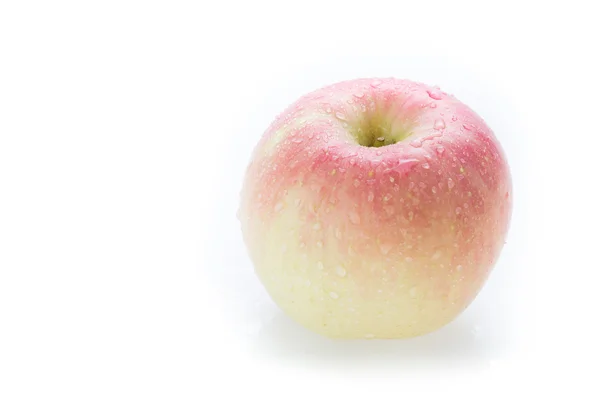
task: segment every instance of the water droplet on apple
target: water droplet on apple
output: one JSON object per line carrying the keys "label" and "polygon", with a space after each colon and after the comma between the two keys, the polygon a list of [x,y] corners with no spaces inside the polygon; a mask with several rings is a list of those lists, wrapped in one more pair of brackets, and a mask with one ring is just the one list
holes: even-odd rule
{"label": "water droplet on apple", "polygon": [[352,223],[358,225],[356,224],[360,224],[360,216],[355,212],[353,211],[349,213],[349,218]]}
{"label": "water droplet on apple", "polygon": [[432,186],[431,191],[432,189],[432,193],[435,193],[433,194],[437,193],[437,189],[436,186]]}
{"label": "water droplet on apple", "polygon": [[276,212],[278,212],[282,210],[284,205],[283,204],[282,202],[277,202],[274,208],[275,213]]}
{"label": "water droplet on apple", "polygon": [[318,222],[314,224],[313,227],[314,230],[320,230],[321,228],[321,224]]}
{"label": "water droplet on apple", "polygon": [[454,114],[451,119],[453,122],[457,121],[457,118]]}
{"label": "water droplet on apple", "polygon": [[421,168],[428,169],[430,168],[430,165],[427,163],[423,163],[421,166],[423,167]]}
{"label": "water droplet on apple", "polygon": [[441,251],[437,250],[436,250],[432,256],[431,259],[434,260],[438,260],[442,255]]}
{"label": "water droplet on apple", "polygon": [[436,150],[440,155],[444,153],[445,150],[444,147],[440,146],[439,145],[436,149]]}
{"label": "water droplet on apple", "polygon": [[458,216],[460,214],[462,210],[461,207],[456,207],[455,212]]}
{"label": "water droplet on apple", "polygon": [[336,228],[335,235],[337,239],[341,239],[342,237],[342,232],[340,228]]}
{"label": "water droplet on apple", "polygon": [[338,265],[335,269],[336,274],[341,277],[345,277],[347,273],[345,269],[345,268],[341,267],[343,266]]}
{"label": "water droplet on apple", "polygon": [[455,185],[454,180],[453,182],[452,178],[448,178],[448,189],[452,189]]}
{"label": "water droplet on apple", "polygon": [[430,103],[430,108],[436,108],[437,107],[436,103],[432,103],[434,102]]}
{"label": "water droplet on apple", "polygon": [[353,183],[353,184],[355,187],[359,187],[360,185],[360,181],[357,179],[355,179]]}
{"label": "water droplet on apple", "polygon": [[291,140],[294,143],[299,144],[297,143],[302,143],[303,141],[303,139],[299,137],[296,137]]}
{"label": "water droplet on apple", "polygon": [[336,117],[341,120],[345,121],[346,119],[346,117],[344,113],[337,111],[336,110],[335,115]]}
{"label": "water droplet on apple", "polygon": [[387,255],[390,251],[392,249],[393,245],[388,243],[383,243],[381,244],[380,245],[380,250],[383,255]]}
{"label": "water droplet on apple", "polygon": [[357,254],[356,253],[351,245],[350,247],[349,245],[348,250],[348,255],[352,257],[353,257]]}
{"label": "water droplet on apple", "polygon": [[358,93],[354,93],[353,95],[358,98],[362,98],[364,97],[364,93],[360,92],[356,92]]}
{"label": "water droplet on apple", "polygon": [[323,247],[323,243],[322,241],[318,241],[317,240],[316,245],[318,248],[322,248]]}
{"label": "water droplet on apple", "polygon": [[416,287],[412,287],[409,291],[409,294],[411,298],[415,298],[417,294],[417,289]]}
{"label": "water droplet on apple", "polygon": [[463,268],[463,266],[461,265],[457,265],[456,268],[456,270],[460,272]]}
{"label": "water droplet on apple", "polygon": [[380,80],[373,80],[370,84],[371,86],[375,88],[381,85],[382,83],[382,81]]}
{"label": "water droplet on apple", "polygon": [[472,130],[472,127],[471,126],[467,124],[464,124],[462,125],[465,130],[470,131]]}
{"label": "water droplet on apple", "polygon": [[367,200],[369,201],[367,202],[372,202],[374,198],[374,196],[373,192],[369,192],[368,195]]}
{"label": "water droplet on apple", "polygon": [[445,121],[442,119],[436,119],[434,123],[434,129],[440,131],[438,130],[443,130],[446,126]]}
{"label": "water droplet on apple", "polygon": [[339,295],[335,292],[333,291],[329,293],[329,296],[333,299],[338,299],[339,297]]}
{"label": "water droplet on apple", "polygon": [[435,100],[441,100],[443,96],[441,91],[439,89],[435,88],[427,90],[429,97]]}
{"label": "water droplet on apple", "polygon": [[418,148],[422,146],[422,141],[419,139],[415,139],[410,142],[410,145],[416,148]]}
{"label": "water droplet on apple", "polygon": [[317,262],[317,267],[319,270],[323,270],[324,268],[324,264],[320,261]]}

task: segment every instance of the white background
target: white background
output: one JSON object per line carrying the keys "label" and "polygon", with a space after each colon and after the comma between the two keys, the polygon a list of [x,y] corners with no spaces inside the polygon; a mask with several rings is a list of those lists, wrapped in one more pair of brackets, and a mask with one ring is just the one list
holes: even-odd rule
{"label": "white background", "polygon": [[[599,216],[600,100],[597,15],[589,2],[477,1],[259,1],[6,1],[0,2],[0,399],[175,399],[256,396],[263,398],[469,398],[542,397],[551,392],[570,398],[594,398],[598,351]],[[235,217],[242,176],[254,144],[278,112],[305,92],[339,80],[371,76],[407,78],[440,86],[474,108],[495,131],[507,153],[514,180],[515,206],[509,240],[492,276],[476,301],[454,322],[436,333],[412,340],[335,342],[317,336],[292,323],[271,303],[252,272]]]}

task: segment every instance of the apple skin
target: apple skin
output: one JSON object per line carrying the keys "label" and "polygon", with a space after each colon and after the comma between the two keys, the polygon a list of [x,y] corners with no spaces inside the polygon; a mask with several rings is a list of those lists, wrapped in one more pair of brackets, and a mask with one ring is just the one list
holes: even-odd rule
{"label": "apple skin", "polygon": [[503,247],[511,215],[512,193],[510,173],[504,154],[492,131],[476,113],[452,96],[434,87],[405,80],[389,79],[360,79],[334,84],[304,96],[282,113],[267,130],[255,149],[244,180],[239,215],[244,239],[259,278],[274,301],[298,323],[322,335],[335,338],[406,338],[431,332],[450,322],[470,304],[484,284]]}

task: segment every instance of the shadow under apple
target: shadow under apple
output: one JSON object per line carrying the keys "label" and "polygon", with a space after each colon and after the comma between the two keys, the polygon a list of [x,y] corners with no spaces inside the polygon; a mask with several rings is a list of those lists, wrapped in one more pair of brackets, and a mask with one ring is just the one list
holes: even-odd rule
{"label": "shadow under apple", "polygon": [[363,367],[367,364],[390,364],[394,366],[415,368],[437,366],[444,367],[453,366],[485,368],[498,349],[498,344],[491,332],[477,321],[472,314],[465,313],[449,324],[434,332],[418,337],[400,340],[385,339],[381,340],[340,340],[325,338],[302,327],[281,312],[263,325],[254,338],[253,349],[259,357],[263,357],[272,361],[296,364],[328,364],[346,368]]}

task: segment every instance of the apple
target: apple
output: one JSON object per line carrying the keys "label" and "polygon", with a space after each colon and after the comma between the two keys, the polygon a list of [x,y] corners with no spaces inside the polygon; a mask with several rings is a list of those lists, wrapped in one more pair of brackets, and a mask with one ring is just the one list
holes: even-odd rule
{"label": "apple", "polygon": [[452,96],[435,87],[406,80],[389,79],[358,79],[335,84],[305,95],[276,118],[254,150],[243,184],[239,214],[243,236],[257,275],[274,301],[294,320],[317,333],[334,338],[406,338],[431,332],[450,322],[470,304],[484,284],[503,247],[511,214],[511,178],[505,155],[492,131],[475,112]]}

